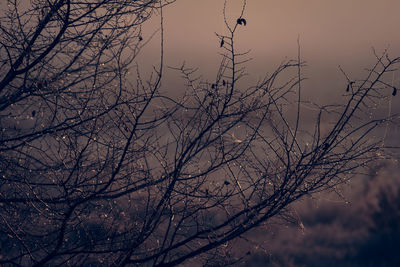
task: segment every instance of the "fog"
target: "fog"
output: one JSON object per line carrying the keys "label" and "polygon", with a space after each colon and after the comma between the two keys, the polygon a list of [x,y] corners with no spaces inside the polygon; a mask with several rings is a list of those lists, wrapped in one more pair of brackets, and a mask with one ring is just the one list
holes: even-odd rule
{"label": "fog", "polygon": [[[312,95],[316,93],[325,99],[337,97],[337,92],[345,83],[344,76],[339,72],[338,65],[355,78],[361,77],[364,68],[371,66],[375,59],[372,48],[379,54],[385,49],[389,49],[389,55],[400,55],[400,37],[398,33],[400,2],[395,0],[376,1],[372,0],[332,1],[321,0],[273,1],[252,0],[247,2],[244,16],[248,25],[238,30],[236,43],[240,51],[251,50],[249,56],[253,60],[247,64],[247,70],[252,80],[256,81],[267,72],[271,72],[284,58],[297,58],[297,38],[300,42],[302,59],[306,61],[308,66],[303,70],[308,79],[306,86]],[[164,48],[166,65],[177,66],[184,62],[189,66],[199,67],[199,72],[207,78],[213,78],[218,68],[219,57],[218,53],[222,51],[215,33],[226,33],[223,16],[224,0],[204,0],[200,1],[190,0],[178,1],[163,10],[164,20]],[[147,67],[158,63],[159,42],[156,36],[143,51],[140,61]],[[226,10],[228,23],[234,23],[241,10],[242,0],[228,0]],[[159,25],[159,17],[154,16],[152,22],[144,27],[145,39],[149,37]],[[394,77],[397,84],[400,80],[400,73],[396,72]]]}
{"label": "fog", "polygon": [[[374,0],[330,1],[323,0],[273,1],[249,0],[246,5],[244,16],[247,21],[247,26],[238,28],[236,44],[240,52],[249,51],[248,58],[253,59],[246,64],[248,76],[244,78],[244,86],[253,85],[267,73],[271,73],[284,59],[297,59],[298,43],[299,38],[302,59],[307,65],[302,72],[307,79],[303,84],[303,99],[325,104],[341,103],[347,83],[339,69],[340,65],[351,79],[362,79],[367,73],[366,68],[370,68],[376,61],[373,48],[379,56],[386,48],[392,57],[400,55],[400,37],[398,33],[400,2],[395,0],[372,1]],[[205,80],[214,80],[221,59],[220,55],[223,51],[219,46],[219,40],[214,33],[227,34],[223,16],[224,0],[205,0],[201,1],[189,0],[179,0],[163,9],[164,37],[164,61],[166,66],[180,67],[184,62],[186,67],[198,67],[198,73]],[[147,73],[159,64],[160,55],[160,32],[156,32],[160,27],[160,15],[153,17],[151,21],[143,27],[143,39],[150,42],[144,47],[137,61],[142,71]],[[180,79],[178,73],[166,68],[163,80],[163,89],[174,95],[180,95],[184,87],[184,81]],[[227,22],[233,26],[242,9],[243,0],[228,0],[226,7]],[[400,111],[400,98],[391,98],[388,90],[388,99],[377,104],[380,114],[388,114],[390,105],[392,114]],[[394,86],[400,86],[400,71],[395,71],[390,79]],[[389,130],[389,138],[395,140],[400,135],[396,128]]]}

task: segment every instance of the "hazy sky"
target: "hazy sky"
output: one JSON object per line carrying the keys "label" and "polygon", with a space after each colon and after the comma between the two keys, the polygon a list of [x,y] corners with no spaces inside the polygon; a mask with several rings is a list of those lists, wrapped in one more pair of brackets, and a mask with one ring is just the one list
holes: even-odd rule
{"label": "hazy sky", "polygon": [[[277,56],[293,55],[296,51],[296,40],[299,33],[305,58],[313,58],[317,56],[332,60],[362,57],[369,53],[371,46],[382,48],[388,45],[400,52],[400,36],[399,32],[400,20],[398,13],[400,9],[400,1],[396,0],[284,0],[275,1],[257,0],[248,0],[245,15],[249,24],[239,32],[239,42],[241,46],[252,49],[255,57],[272,55]],[[224,28],[222,12],[223,0],[179,0],[165,10],[167,42],[168,51],[178,54],[173,56],[185,58],[195,50],[197,55],[217,51],[218,45],[214,32],[222,32]],[[241,0],[228,0],[227,11],[233,23],[240,12]]]}
{"label": "hazy sky", "polygon": [[[253,60],[248,64],[248,69],[256,81],[264,73],[273,70],[276,65],[286,57],[295,58],[297,54],[297,39],[300,35],[302,58],[309,64],[305,72],[309,78],[308,85],[315,90],[325,91],[325,95],[330,95],[331,87],[341,86],[345,82],[338,70],[339,63],[350,74],[359,75],[359,71],[375,62],[371,50],[374,46],[378,52],[382,52],[384,48],[389,48],[390,54],[400,56],[400,17],[398,13],[400,9],[400,0],[274,0],[248,0],[244,17],[247,19],[248,25],[239,29],[237,43],[239,48],[244,50],[251,49],[250,56]],[[221,33],[225,31],[222,12],[224,0],[179,0],[164,10],[165,22],[165,47],[167,64],[175,66],[185,61],[187,65],[200,67],[200,72],[204,73],[206,77],[212,78],[218,67],[219,57],[217,53],[223,51],[219,47],[219,40],[215,37],[215,32]],[[234,23],[240,12],[242,0],[228,0],[227,9],[228,20]],[[153,42],[143,51],[147,63],[157,62],[156,51],[159,42]],[[145,34],[150,35],[152,27],[148,26],[144,28]],[[394,79],[400,80],[400,71]]]}

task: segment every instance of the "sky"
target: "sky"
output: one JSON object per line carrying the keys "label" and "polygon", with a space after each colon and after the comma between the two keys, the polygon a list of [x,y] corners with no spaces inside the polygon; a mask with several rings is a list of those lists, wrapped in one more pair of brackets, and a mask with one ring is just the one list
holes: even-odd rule
{"label": "sky", "polygon": [[[265,59],[272,56],[293,56],[296,52],[296,41],[299,34],[304,57],[313,61],[317,57],[324,61],[329,60],[337,63],[342,59],[354,59],[366,57],[372,46],[381,49],[389,45],[399,53],[400,37],[398,30],[400,19],[397,13],[400,8],[400,1],[394,0],[339,0],[335,1],[325,0],[282,0],[278,1],[248,0],[244,17],[247,18],[248,25],[240,31],[238,37],[240,46],[253,50],[253,56],[261,59]],[[222,9],[224,0],[204,0],[200,1],[190,0],[179,0],[165,10],[165,20],[167,40],[167,48],[176,59],[189,57],[195,48],[197,59],[205,52],[213,53],[218,47],[218,41],[215,36],[214,32],[222,32],[224,28]],[[227,7],[228,20],[235,21],[240,12],[242,0],[227,0]]]}
{"label": "sky", "polygon": [[[358,77],[363,69],[374,63],[372,46],[380,53],[388,47],[390,56],[400,55],[400,34],[398,30],[400,19],[397,13],[400,9],[400,1],[396,0],[278,0],[248,0],[244,16],[248,25],[239,29],[237,36],[238,48],[244,51],[251,49],[249,56],[253,60],[247,64],[248,71],[255,81],[265,73],[271,72],[284,58],[297,58],[297,37],[300,41],[302,58],[306,61],[308,66],[304,71],[309,79],[307,83],[313,92],[317,91],[326,96],[333,97],[332,88],[344,86],[345,82],[338,69],[339,64],[351,75]],[[199,67],[199,71],[207,78],[213,77],[218,67],[220,47],[215,33],[225,33],[223,17],[224,0],[178,0],[164,10],[165,40],[165,62],[171,66],[178,66],[184,62],[189,66]],[[234,23],[241,10],[242,0],[227,0],[227,20]],[[145,63],[156,64],[159,43],[154,41],[144,51]],[[157,25],[157,19],[155,16],[152,22],[145,27],[145,34],[150,35]],[[394,79],[399,83],[400,71]]]}

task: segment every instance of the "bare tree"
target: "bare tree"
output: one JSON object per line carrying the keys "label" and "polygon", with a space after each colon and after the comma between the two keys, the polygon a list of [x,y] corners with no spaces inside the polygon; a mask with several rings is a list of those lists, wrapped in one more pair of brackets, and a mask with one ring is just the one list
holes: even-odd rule
{"label": "bare tree", "polygon": [[[311,131],[302,125],[302,67],[300,52],[297,59],[284,62],[272,73],[253,86],[241,86],[248,54],[235,50],[235,33],[247,26],[243,8],[238,20],[231,22],[224,18],[229,35],[217,35],[221,48],[222,60],[214,82],[200,81],[195,70],[184,65],[174,69],[182,75],[186,89],[182,97],[172,98],[160,89],[163,62],[148,81],[143,81],[138,70],[135,82],[130,82],[127,75],[142,45],[141,24],[168,2],[157,1],[65,0],[46,1],[38,0],[28,4],[10,0],[1,19],[0,76],[0,219],[1,265],[139,265],[172,266],[192,259],[202,262],[224,256],[231,241],[276,216],[285,216],[290,204],[305,195],[331,189],[347,180],[365,165],[376,159],[382,148],[382,140],[371,137],[376,129],[391,118],[369,118],[370,106],[396,89],[385,81],[387,73],[393,72],[400,58],[390,59],[386,52],[380,56],[376,55],[377,62],[362,80],[347,79],[348,89],[343,89],[345,105],[317,107],[314,127]],[[333,124],[324,124],[328,117]]]}

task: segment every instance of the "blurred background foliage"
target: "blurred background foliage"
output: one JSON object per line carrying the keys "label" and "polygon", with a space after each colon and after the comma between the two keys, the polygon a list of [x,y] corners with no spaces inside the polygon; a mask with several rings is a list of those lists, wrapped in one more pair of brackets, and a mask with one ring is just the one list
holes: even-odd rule
{"label": "blurred background foliage", "polygon": [[[303,228],[296,223],[288,223],[284,226],[277,224],[269,225],[267,229],[273,231],[263,237],[263,245],[256,248],[240,265],[245,266],[358,266],[400,266],[400,186],[398,168],[398,162],[387,162],[378,166],[371,167],[369,174],[355,178],[350,185],[350,189],[345,189],[342,196],[322,194],[318,197],[309,198],[297,205],[296,210],[299,216],[299,221]],[[261,232],[254,233],[249,237],[258,240]]]}

